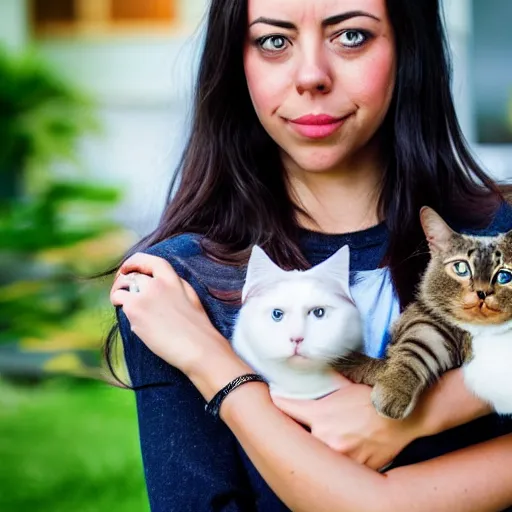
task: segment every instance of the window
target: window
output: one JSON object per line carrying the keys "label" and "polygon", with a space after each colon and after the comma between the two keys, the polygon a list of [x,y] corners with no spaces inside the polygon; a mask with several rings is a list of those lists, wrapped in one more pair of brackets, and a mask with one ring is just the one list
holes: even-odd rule
{"label": "window", "polygon": [[111,15],[113,20],[156,20],[154,21],[170,20],[174,17],[173,2],[168,0],[111,0]]}
{"label": "window", "polygon": [[80,34],[118,32],[159,28],[165,29],[171,29],[178,21],[177,17],[176,0],[31,0],[31,14],[33,31],[37,37]]}
{"label": "window", "polygon": [[471,43],[472,70],[471,78],[475,117],[476,131],[476,142],[483,144],[512,144],[512,67],[511,63],[512,33],[510,29],[510,22],[512,18],[512,2],[508,0],[474,0],[472,6],[473,20],[473,37]]}
{"label": "window", "polygon": [[60,0],[46,1],[35,1],[33,7],[34,18],[37,23],[68,22],[70,22],[76,17],[75,10],[74,0]]}

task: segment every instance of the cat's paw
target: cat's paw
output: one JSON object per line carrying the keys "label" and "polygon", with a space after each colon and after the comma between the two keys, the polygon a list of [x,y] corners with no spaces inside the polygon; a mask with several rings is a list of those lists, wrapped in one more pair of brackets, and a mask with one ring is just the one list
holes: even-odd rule
{"label": "cat's paw", "polygon": [[383,416],[392,419],[405,419],[412,412],[417,401],[415,397],[400,390],[396,389],[390,389],[380,384],[376,384],[371,393],[371,400],[377,412]]}

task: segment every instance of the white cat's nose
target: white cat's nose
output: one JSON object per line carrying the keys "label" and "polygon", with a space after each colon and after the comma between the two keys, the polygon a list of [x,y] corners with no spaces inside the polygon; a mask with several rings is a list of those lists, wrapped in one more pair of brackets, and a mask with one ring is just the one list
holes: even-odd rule
{"label": "white cat's nose", "polygon": [[290,341],[295,344],[299,345],[300,344],[304,341],[304,338],[302,337],[293,337],[289,339],[291,340]]}

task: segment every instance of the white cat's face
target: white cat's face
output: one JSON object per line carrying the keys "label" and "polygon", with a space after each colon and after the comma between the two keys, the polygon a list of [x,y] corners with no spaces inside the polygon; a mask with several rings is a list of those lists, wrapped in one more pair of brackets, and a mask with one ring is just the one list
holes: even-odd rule
{"label": "white cat's face", "polygon": [[294,367],[306,370],[325,368],[330,361],[352,350],[360,349],[362,342],[361,320],[350,294],[348,286],[348,247],[341,250],[323,263],[307,271],[301,272],[297,271],[285,272],[273,264],[262,251],[256,248],[250,261],[246,283],[243,292],[244,305],[241,311],[238,326],[242,331],[243,337],[259,360],[281,361]]}

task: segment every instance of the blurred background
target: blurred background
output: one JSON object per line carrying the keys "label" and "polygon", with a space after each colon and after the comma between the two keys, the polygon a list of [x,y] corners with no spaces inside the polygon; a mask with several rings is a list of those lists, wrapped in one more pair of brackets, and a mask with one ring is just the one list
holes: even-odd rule
{"label": "blurred background", "polygon": [[[0,511],[148,512],[139,450],[133,393],[111,386],[100,362],[100,346],[113,321],[113,311],[108,300],[111,279],[85,279],[116,264],[127,249],[155,227],[166,199],[167,187],[180,156],[189,128],[192,85],[201,49],[201,23],[208,0],[0,0]],[[479,160],[496,180],[512,179],[512,37],[507,24],[512,17],[511,0],[443,0],[454,59],[454,94],[461,124]]]}

